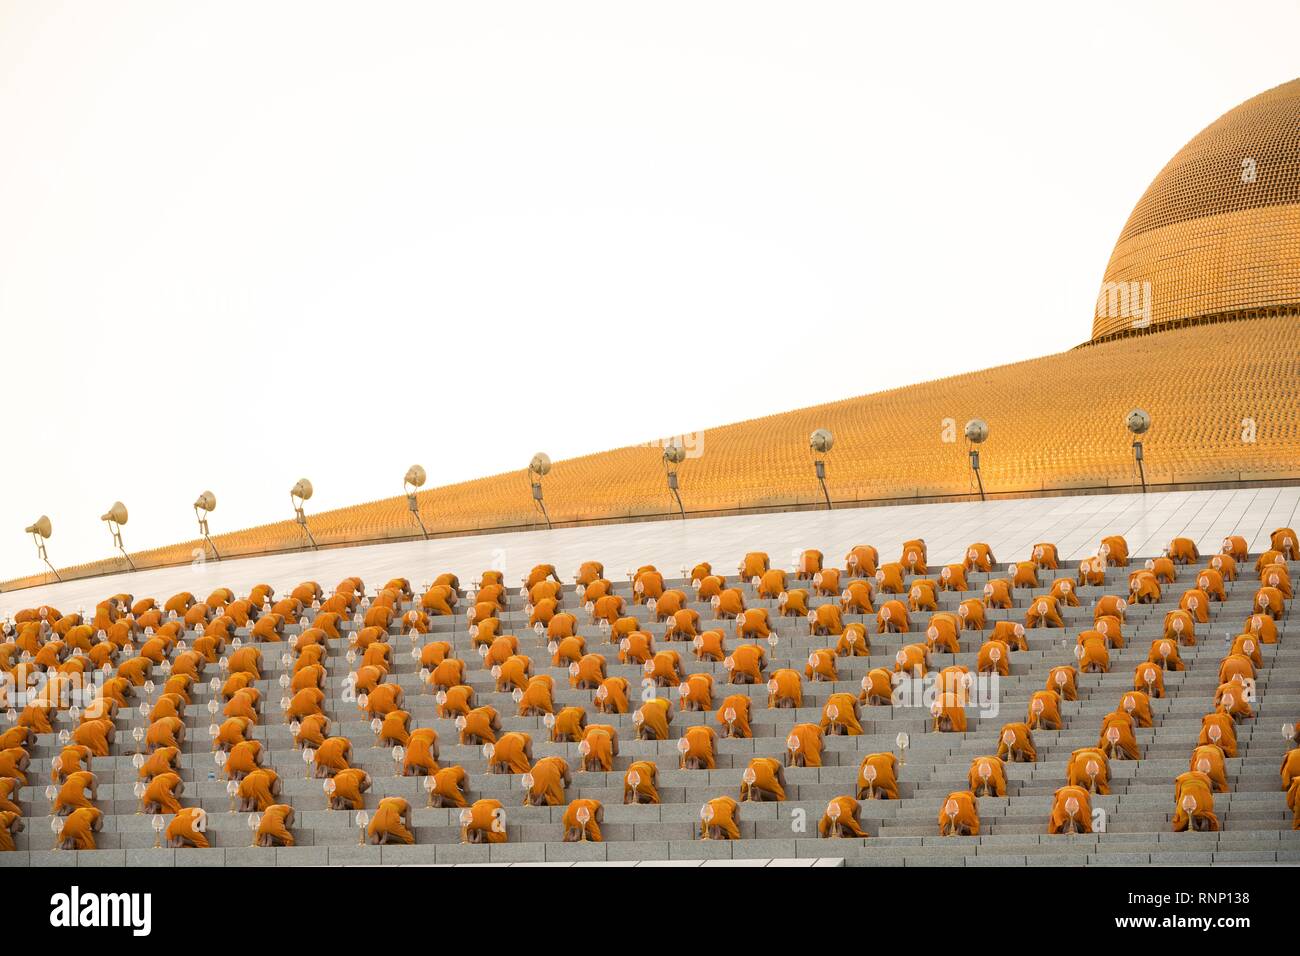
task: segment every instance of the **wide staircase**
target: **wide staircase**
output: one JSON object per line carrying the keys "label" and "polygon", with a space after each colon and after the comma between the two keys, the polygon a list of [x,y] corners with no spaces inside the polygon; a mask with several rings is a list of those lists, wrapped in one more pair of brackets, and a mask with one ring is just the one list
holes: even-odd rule
{"label": "wide staircase", "polygon": [[[210,669],[187,710],[182,803],[207,809],[209,849],[159,849],[152,817],[139,812],[131,730],[143,724],[137,706],[120,710],[114,755],[94,762],[105,823],[95,851],[55,851],[45,788],[67,716],[32,749],[31,784],[20,792],[28,830],[17,837],[18,852],[0,854],[0,865],[153,866],[403,864],[623,864],[650,861],[743,865],[1014,865],[1267,864],[1300,862],[1300,832],[1292,830],[1278,766],[1292,745],[1283,730],[1300,719],[1300,643],[1291,617],[1278,622],[1278,644],[1263,645],[1253,718],[1238,724],[1239,756],[1226,760],[1230,792],[1214,795],[1220,832],[1173,832],[1174,778],[1187,770],[1204,715],[1212,711],[1220,661],[1250,613],[1258,581],[1252,557],[1197,631],[1198,644],[1180,649],[1188,669],[1163,675],[1168,697],[1151,700],[1154,727],[1137,730],[1140,760],[1111,760],[1112,793],[1092,797],[1100,833],[1047,835],[1053,792],[1066,783],[1066,762],[1073,749],[1097,745],[1102,717],[1115,709],[1184,589],[1193,586],[1195,567],[1180,567],[1178,584],[1165,586],[1161,604],[1128,607],[1124,648],[1111,651],[1110,673],[1078,675],[1078,700],[1062,703],[1063,730],[1036,730],[1037,763],[1007,763],[1008,796],[978,798],[980,835],[941,837],[936,819],[949,792],[965,789],[972,759],[995,752],[1003,723],[1025,720],[1030,695],[1045,688],[1051,667],[1074,664],[1075,636],[1092,625],[1094,599],[1103,594],[1127,595],[1128,568],[1109,567],[1104,586],[1078,587],[1079,608],[1061,608],[1066,628],[1027,630],[1028,650],[1011,655],[1010,675],[997,681],[996,713],[970,705],[966,733],[933,733],[927,706],[862,706],[862,736],[827,736],[821,768],[788,767],[786,801],[740,804],[740,840],[700,840],[700,807],[715,796],[739,796],[742,773],[753,756],[781,757],[792,725],[818,721],[832,692],[858,694],[868,669],[892,666],[900,646],[924,640],[926,613],[914,614],[911,634],[875,634],[875,616],[845,615],[868,625],[871,656],[838,658],[838,681],[804,683],[802,709],[768,709],[766,685],[728,686],[724,664],[697,661],[689,643],[667,642],[646,606],[634,604],[628,580],[614,586],[660,650],[677,649],[687,672],[712,671],[715,707],[736,691],[752,697],[752,739],[719,738],[716,770],[681,770],[676,737],[694,723],[721,729],[714,712],[680,712],[673,687],[657,690],[674,701],[669,741],[637,741],[633,717],[643,676],[640,664],[621,665],[607,632],[590,622],[573,585],[565,585],[563,608],[577,614],[589,651],[606,655],[610,675],[624,676],[634,690],[628,714],[597,714],[591,690],[570,689],[568,668],[552,666],[546,638],[529,628],[522,591],[513,588],[501,631],[516,635],[534,671],[555,677],[555,710],[573,704],[587,709],[590,722],[615,725],[620,747],[613,772],[582,772],[575,743],[553,743],[542,718],[520,716],[512,694],[500,691],[470,642],[463,599],[456,617],[434,617],[430,634],[411,636],[392,626],[393,679],[402,684],[413,727],[437,730],[442,767],[457,763],[469,772],[468,799],[495,797],[505,805],[508,842],[488,846],[461,843],[460,810],[429,808],[420,778],[399,776],[390,750],[376,746],[370,722],[347,692],[347,640],[330,641],[326,711],[336,733],[353,741],[353,763],[372,774],[369,809],[383,796],[402,795],[412,806],[416,845],[363,846],[352,812],[328,809],[321,780],[310,776],[279,708],[282,676],[293,666],[289,644],[264,644],[263,723],[254,730],[284,787],[281,800],[295,807],[294,848],[251,847],[248,813],[235,812],[210,744]],[[434,640],[451,641],[479,700],[500,712],[505,730],[531,734],[535,759],[558,753],[575,771],[565,799],[592,798],[604,804],[603,842],[562,842],[561,807],[524,807],[520,775],[488,774],[482,746],[460,745],[454,720],[438,718],[435,694],[421,679],[411,650]],[[862,757],[883,750],[899,754],[901,800],[862,799],[865,839],[819,839],[816,825],[831,798],[853,794]],[[747,607],[769,607],[779,639],[767,647],[769,673],[784,666],[803,672],[810,650],[834,645],[835,638],[811,637],[803,617],[780,617],[776,601],[758,599],[751,584],[730,575],[727,583],[744,589]],[[628,764],[653,759],[659,770],[660,805],[623,805],[623,776]],[[1076,577],[1077,563],[1043,575],[1043,589],[1015,591],[1015,608],[989,611],[987,629],[1000,619],[1024,622],[1026,605],[1056,577]],[[934,669],[962,663],[975,672],[980,632],[964,631],[959,654],[934,653]],[[1004,571],[968,574],[969,591],[940,593],[940,609],[950,611]],[[731,621],[716,622],[709,602],[692,602],[703,627],[724,629],[728,651],[738,643]],[[694,598],[691,580],[667,580]],[[810,608],[836,598],[809,598]]]}

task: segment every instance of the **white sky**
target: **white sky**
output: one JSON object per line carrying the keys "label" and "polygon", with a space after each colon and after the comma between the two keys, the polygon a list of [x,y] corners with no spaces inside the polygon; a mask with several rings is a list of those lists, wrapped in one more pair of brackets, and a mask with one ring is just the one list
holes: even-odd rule
{"label": "white sky", "polygon": [[312,512],[395,494],[410,463],[424,463],[432,486],[522,467],[537,449],[557,459],[1062,350],[1089,338],[1094,293],[1121,225],[1156,171],[1195,133],[1238,102],[1295,76],[1298,3],[1007,4],[725,3],[71,3],[0,0],[0,358],[5,466],[0,504],[0,579],[40,569],[23,527],[44,511],[54,520],[50,557],[62,566],[109,555],[109,533],[98,517],[117,498],[132,510],[125,543],[132,551],[194,536],[191,502],[204,487],[217,492],[214,534],[289,516],[288,487],[305,474],[317,487]]}

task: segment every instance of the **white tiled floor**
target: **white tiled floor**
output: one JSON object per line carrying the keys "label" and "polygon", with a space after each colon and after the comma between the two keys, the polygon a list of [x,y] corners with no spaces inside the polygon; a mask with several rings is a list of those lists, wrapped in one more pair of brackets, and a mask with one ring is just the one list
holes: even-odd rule
{"label": "white tiled floor", "polygon": [[242,595],[261,581],[283,592],[302,580],[317,579],[327,590],[344,577],[359,574],[370,588],[398,575],[408,577],[417,586],[448,570],[473,581],[487,567],[504,570],[508,582],[516,581],[537,563],[553,563],[567,581],[583,560],[601,560],[612,579],[643,564],[655,564],[670,577],[704,559],[731,574],[745,551],[768,551],[775,566],[788,566],[795,551],[816,547],[837,563],[854,544],[875,544],[884,560],[896,560],[903,541],[917,536],[926,540],[932,564],[957,562],[970,542],[987,541],[1000,561],[1024,559],[1037,541],[1055,541],[1064,560],[1093,555],[1103,534],[1124,534],[1135,557],[1157,555],[1175,535],[1195,538],[1202,551],[1217,551],[1224,535],[1243,534],[1253,553],[1263,550],[1272,530],[1299,522],[1300,486],[1149,494],[1099,495],[1001,500],[982,503],[940,503],[629,524],[442,539],[270,556],[108,576],[0,594],[0,617],[47,602],[66,612],[89,606],[118,591],[164,598],[184,589],[202,596],[223,585]]}

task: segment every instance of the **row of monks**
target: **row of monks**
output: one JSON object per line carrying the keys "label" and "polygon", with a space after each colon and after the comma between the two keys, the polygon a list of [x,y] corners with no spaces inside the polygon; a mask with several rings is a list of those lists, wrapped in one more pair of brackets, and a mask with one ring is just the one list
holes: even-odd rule
{"label": "row of monks", "polygon": [[[510,692],[522,716],[542,716],[552,741],[579,744],[579,771],[611,771],[619,739],[611,724],[589,723],[585,707],[553,707],[554,677],[534,673],[515,636],[501,632],[509,595],[501,573],[489,570],[467,591],[452,574],[441,575],[417,597],[406,579],[393,579],[369,599],[360,578],[345,578],[328,597],[317,582],[304,582],[279,600],[266,584],[241,599],[223,587],[201,601],[186,591],[161,603],[120,593],[100,602],[90,620],[46,606],[21,612],[3,625],[1,703],[11,726],[0,737],[0,848],[12,849],[23,822],[17,795],[28,784],[29,750],[60,714],[70,719],[48,786],[59,847],[92,850],[103,823],[92,762],[115,752],[118,716],[138,699],[142,725],[134,730],[140,811],[170,818],[164,833],[171,846],[206,846],[207,815],[200,807],[184,807],[180,767],[193,691],[213,667],[210,737],[234,807],[255,814],[255,844],[292,846],[294,813],[254,731],[264,720],[263,645],[284,645],[281,712],[332,808],[354,812],[363,840],[413,843],[410,803],[388,796],[366,811],[371,775],[352,764],[352,741],[332,733],[326,695],[329,640],[349,639],[343,702],[366,713],[378,744],[391,749],[400,774],[422,777],[430,806],[459,808],[464,842],[503,842],[506,810],[498,800],[468,801],[469,775],[461,766],[440,766],[436,731],[412,726],[400,686],[393,679],[395,634],[409,633],[422,678],[437,695],[438,717],[454,719],[460,743],[484,746],[489,772],[522,775],[525,804],[557,806],[565,802],[573,770],[561,756],[534,758],[529,734],[503,731],[500,712],[479,702],[449,641],[422,641],[436,616],[455,616],[463,600],[470,641],[501,692]],[[803,681],[837,681],[836,659],[871,654],[866,625],[843,621],[842,613],[877,614],[876,632],[910,633],[913,613],[930,612],[924,641],[902,647],[890,668],[871,669],[859,694],[835,693],[824,704],[820,722],[795,724],[780,756],[756,757],[744,771],[738,800],[785,800],[785,766],[819,766],[826,734],[862,734],[859,707],[890,705],[900,678],[927,675],[935,652],[957,653],[959,633],[985,630],[984,610],[1011,607],[1016,588],[1040,588],[1039,572],[1060,568],[1055,546],[1044,543],[952,613],[938,611],[937,591],[967,591],[966,573],[994,570],[992,549],[978,542],[931,580],[924,540],[906,542],[898,562],[881,565],[874,547],[855,546],[842,568],[825,568],[820,551],[803,552],[793,573],[821,595],[841,598],[815,607],[762,552],[748,553],[738,567],[740,587],[701,563],[689,572],[696,602],[710,602],[717,620],[734,620],[736,638],[773,638],[767,607],[746,608],[743,583],[785,615],[806,617],[810,634],[838,639],[809,655],[806,668],[769,672],[763,643],[740,643],[728,650],[722,629],[704,629],[685,595],[649,565],[630,575],[633,601],[663,623],[666,641],[689,640],[697,660],[724,662],[728,684],[767,684],[769,707],[801,707]],[[1094,624],[1077,637],[1074,665],[1057,666],[1029,702],[1025,721],[1003,726],[995,753],[971,761],[968,790],[951,793],[937,813],[941,834],[979,833],[978,797],[1006,795],[1006,761],[1035,761],[1034,729],[1061,729],[1061,701],[1076,699],[1077,674],[1109,670],[1109,650],[1124,646],[1125,611],[1132,604],[1154,603],[1200,555],[1190,539],[1176,538],[1162,556],[1129,573],[1129,596],[1103,595],[1094,604]],[[1109,760],[1139,757],[1134,728],[1152,726],[1150,699],[1164,696],[1163,673],[1185,667],[1177,648],[1196,643],[1196,630],[1247,557],[1245,540],[1233,537],[1198,570],[1115,711],[1103,718],[1097,746],[1072,753],[1066,783],[1053,800],[1048,832],[1090,832],[1092,793],[1109,793]],[[1212,793],[1228,789],[1223,758],[1236,756],[1235,723],[1252,718],[1251,697],[1262,644],[1273,643],[1292,592],[1286,561],[1297,558],[1295,532],[1280,528],[1254,566],[1262,581],[1250,615],[1220,665],[1218,688],[1187,771],[1175,781],[1174,829],[1217,829]],[[750,737],[750,696],[736,692],[716,701],[712,673],[685,674],[679,652],[660,649],[605,576],[600,562],[585,562],[575,576],[575,595],[587,617],[617,646],[619,662],[639,664],[654,687],[675,689],[679,711],[715,711],[716,726],[689,726],[676,742],[684,769],[712,769],[718,736]],[[628,713],[633,695],[627,679],[607,674],[604,655],[588,652],[554,566],[540,565],[521,582],[529,625],[547,638],[552,667],[568,667],[570,687],[592,689],[594,714]],[[1128,567],[1128,543],[1112,535],[1073,577],[1055,578],[1048,593],[1029,598],[1025,622],[997,621],[979,651],[977,671],[1009,674],[1011,654],[1026,649],[1025,628],[1062,626],[1060,606],[1078,606],[1078,585],[1104,585],[1108,566]],[[861,761],[855,792],[832,799],[817,826],[822,836],[863,836],[860,799],[898,799],[898,757],[879,752]],[[932,718],[935,732],[965,732],[969,669],[954,665],[940,671]],[[563,814],[563,840],[599,840],[604,811],[597,800],[573,800]],[[653,696],[633,712],[638,739],[668,740],[674,710],[671,696]],[[739,838],[739,802],[721,795],[700,810],[703,838]],[[638,760],[624,774],[624,803],[658,803],[657,766]],[[1296,826],[1300,828],[1299,748],[1285,757],[1281,774]],[[79,707],[72,690],[93,686],[95,697]]]}

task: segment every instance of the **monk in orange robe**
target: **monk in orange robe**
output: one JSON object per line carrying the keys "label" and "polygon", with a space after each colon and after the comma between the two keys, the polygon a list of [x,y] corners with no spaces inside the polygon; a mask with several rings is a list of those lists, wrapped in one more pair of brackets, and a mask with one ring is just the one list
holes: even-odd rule
{"label": "monk in orange robe", "polygon": [[782,801],[786,799],[786,783],[783,764],[778,759],[765,757],[752,758],[742,776],[740,795],[740,801],[765,802]]}
{"label": "monk in orange robe", "polygon": [[1175,810],[1172,822],[1173,832],[1183,832],[1190,829],[1196,832],[1218,831],[1221,827],[1215,813],[1211,778],[1201,771],[1188,771],[1175,778]]}
{"label": "monk in orange robe", "polygon": [[949,794],[939,809],[938,818],[939,832],[940,836],[976,836],[981,832],[976,799],[971,791],[957,791]]}
{"label": "monk in orange robe", "polygon": [[901,601],[894,599],[883,603],[877,614],[877,633],[908,633],[910,629],[910,621],[908,609]]}
{"label": "monk in orange robe", "polygon": [[633,716],[638,740],[669,740],[669,728],[672,721],[672,709],[670,700],[663,697],[655,697],[645,703]]}
{"label": "monk in orange robe", "polygon": [[1004,724],[999,734],[999,741],[997,756],[1001,759],[1013,762],[1022,762],[1035,763],[1037,754],[1030,727],[1025,723],[1013,722]]}
{"label": "monk in orange robe", "polygon": [[95,834],[103,829],[103,812],[96,807],[79,807],[65,817],[63,828],[59,835],[59,848],[66,850],[93,850],[97,848]]}
{"label": "monk in orange robe", "polygon": [[184,793],[184,783],[179,775],[171,770],[153,776],[146,786],[141,801],[142,812],[148,814],[174,814],[180,812],[181,806],[178,798]]}
{"label": "monk in orange robe", "polygon": [[572,782],[571,770],[564,758],[557,756],[549,756],[538,759],[526,772],[524,780],[525,787],[524,806],[559,806],[565,800],[565,792]]}
{"label": "monk in orange robe", "polygon": [[411,845],[415,843],[415,838],[411,830],[411,808],[409,802],[400,797],[386,797],[381,799],[369,823],[366,841],[372,845],[385,845],[392,843]]}
{"label": "monk in orange robe", "polygon": [[502,804],[494,799],[480,799],[468,808],[462,811],[460,817],[462,842],[470,844],[498,844],[507,842],[508,835],[505,810]]}
{"label": "monk in orange robe", "polygon": [[1206,775],[1211,782],[1214,792],[1228,792],[1229,788],[1226,772],[1226,765],[1223,749],[1216,745],[1210,744],[1198,746],[1193,750],[1189,762],[1189,770],[1197,771]]}
{"label": "monk in orange robe", "polygon": [[854,695],[846,693],[835,693],[830,696],[823,708],[820,727],[824,735],[846,735],[855,736],[863,733],[858,710],[858,701]]}
{"label": "monk in orange robe", "polygon": [[715,748],[716,734],[710,727],[697,725],[687,728],[678,742],[678,749],[681,754],[681,769],[695,770],[702,769],[715,769]]}
{"label": "monk in orange robe", "polygon": [[208,827],[208,815],[200,806],[180,809],[167,825],[164,832],[165,844],[168,848],[195,848],[204,849],[211,846],[205,835]]}
{"label": "monk in orange robe", "polygon": [[988,544],[981,542],[971,544],[967,549],[964,560],[964,566],[967,571],[974,570],[988,573],[996,562],[993,552]]}
{"label": "monk in orange robe", "polygon": [[532,741],[529,734],[513,731],[501,735],[492,746],[492,752],[488,762],[488,772],[502,774],[523,774],[528,772],[533,762]]}
{"label": "monk in orange robe", "polygon": [[1060,730],[1063,726],[1060,711],[1060,698],[1054,689],[1034,692],[1030,699],[1026,724],[1032,729],[1039,729]]}
{"label": "monk in orange robe", "polygon": [[898,782],[899,763],[897,758],[892,752],[869,753],[860,763],[857,775],[855,796],[859,799],[877,799],[896,800],[900,798]]}
{"label": "monk in orange robe", "polygon": [[264,811],[276,802],[281,793],[282,785],[280,778],[272,769],[258,769],[246,775],[240,782],[237,793],[239,809],[243,812]]}
{"label": "monk in orange robe", "polygon": [[769,708],[786,709],[796,709],[802,706],[803,697],[802,692],[802,679],[797,671],[787,668],[775,671],[768,682],[768,689],[769,693],[768,704]]}
{"label": "monk in orange robe", "polygon": [[332,779],[334,789],[329,798],[330,807],[335,810],[361,810],[364,806],[364,793],[372,788],[372,779],[367,772],[359,768],[350,768],[336,772]]}
{"label": "monk in orange robe", "polygon": [[624,776],[624,804],[659,804],[660,799],[657,787],[657,767],[654,762],[643,760],[632,762]]}
{"label": "monk in orange robe", "polygon": [[1005,762],[997,756],[981,756],[972,760],[968,773],[968,782],[972,793],[977,797],[984,796],[1005,797],[1007,793]]}
{"label": "monk in orange robe", "polygon": [[1069,785],[1083,787],[1091,792],[1105,795],[1110,793],[1109,783],[1110,779],[1109,762],[1102,748],[1085,747],[1073,751],[1067,764],[1067,781]]}
{"label": "monk in orange robe", "polygon": [[724,796],[710,799],[701,810],[700,838],[708,840],[740,840],[739,825],[739,805],[734,799]]}
{"label": "monk in orange robe", "polygon": [[823,736],[819,725],[810,723],[803,723],[794,725],[786,738],[785,762],[787,766],[798,767],[820,767],[822,762]]}
{"label": "monk in orange robe", "polygon": [[861,808],[859,803],[850,796],[837,796],[829,802],[818,824],[818,833],[821,838],[864,838],[868,836],[861,823]]}
{"label": "monk in orange robe", "polygon": [[1048,827],[1048,834],[1079,833],[1092,833],[1092,813],[1089,790],[1079,786],[1068,785],[1055,791],[1054,800]]}
{"label": "monk in orange robe", "polygon": [[1279,528],[1272,532],[1270,539],[1271,549],[1279,552],[1288,560],[1295,560],[1300,559],[1300,548],[1295,530],[1289,528]]}

